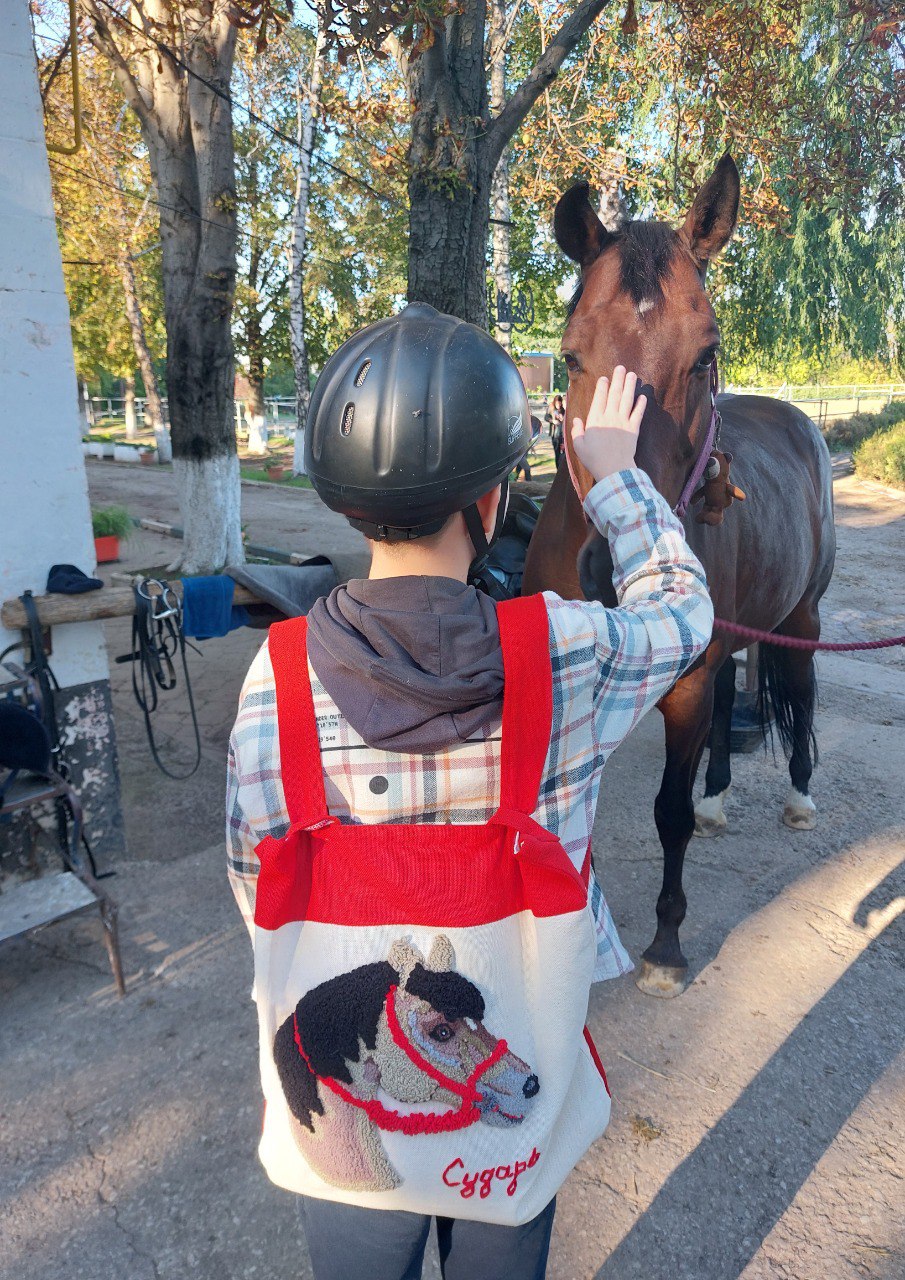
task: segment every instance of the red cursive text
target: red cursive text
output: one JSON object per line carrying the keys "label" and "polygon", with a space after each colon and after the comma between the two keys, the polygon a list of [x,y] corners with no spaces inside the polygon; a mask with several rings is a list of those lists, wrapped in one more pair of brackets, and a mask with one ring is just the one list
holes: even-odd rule
{"label": "red cursive text", "polygon": [[445,1184],[449,1187],[458,1189],[462,1199],[469,1199],[478,1191],[479,1197],[483,1199],[490,1195],[495,1180],[506,1183],[506,1194],[511,1197],[516,1193],[519,1177],[539,1161],[540,1153],[533,1147],[531,1154],[526,1160],[517,1160],[511,1165],[502,1165],[474,1172],[468,1172],[461,1158],[456,1158],[444,1169],[442,1177]]}

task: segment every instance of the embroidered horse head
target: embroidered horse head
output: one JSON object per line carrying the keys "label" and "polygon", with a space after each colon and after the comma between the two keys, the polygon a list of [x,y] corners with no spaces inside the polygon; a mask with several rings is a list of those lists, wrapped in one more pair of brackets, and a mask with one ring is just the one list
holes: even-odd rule
{"label": "embroidered horse head", "polygon": [[[331,979],[308,992],[277,1031],[273,1055],[292,1117],[296,1143],[314,1170],[331,1185],[350,1189],[387,1190],[399,1185],[400,1178],[387,1157],[379,1132],[400,1132],[410,1136],[452,1132],[478,1122],[506,1128],[522,1123],[541,1087],[531,1068],[483,1026],[484,1000],[476,986],[454,970],[454,952],[447,936],[436,936],[427,961],[404,939],[394,942],[387,961],[374,962]],[[395,1108],[394,1101],[419,1109]]]}

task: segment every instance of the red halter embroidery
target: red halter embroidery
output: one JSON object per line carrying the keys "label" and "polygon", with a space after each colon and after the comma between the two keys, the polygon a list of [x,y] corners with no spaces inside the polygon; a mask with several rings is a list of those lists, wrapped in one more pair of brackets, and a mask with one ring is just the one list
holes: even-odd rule
{"label": "red halter embroidery", "polygon": [[460,1109],[444,1113],[413,1113],[406,1115],[390,1110],[377,1101],[357,1098],[342,1084],[334,1078],[317,1075],[303,1047],[297,1023],[297,1015],[293,1014],[294,1037],[299,1053],[317,1080],[346,1102],[364,1111],[375,1125],[384,1130],[413,1135],[443,1133],[465,1128],[479,1120],[481,1114],[477,1104],[480,1094],[477,1088],[477,1080],[509,1051],[505,1040],[499,1040],[490,1055],[476,1066],[463,1084],[443,1074],[410,1043],[399,1022],[395,1006],[397,986],[393,985],[388,990],[385,1006],[389,1030],[394,1042],[418,1068],[445,1089],[460,1097]]}

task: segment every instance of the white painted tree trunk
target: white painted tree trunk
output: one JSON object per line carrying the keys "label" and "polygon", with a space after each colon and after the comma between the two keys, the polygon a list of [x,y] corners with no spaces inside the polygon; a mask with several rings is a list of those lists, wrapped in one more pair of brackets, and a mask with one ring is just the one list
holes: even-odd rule
{"label": "white painted tree trunk", "polygon": [[[512,288],[512,275],[510,257],[510,233],[511,209],[509,193],[509,155],[507,147],[502,154],[493,175],[491,187],[492,245],[495,301],[511,302]],[[505,48],[502,38],[507,18],[505,0],[493,0],[491,38],[496,45],[496,52],[491,68],[491,87],[490,98],[491,116],[496,117],[503,108],[506,98]],[[495,324],[495,338],[506,351],[511,350],[511,324]]]}
{"label": "white painted tree trunk", "polygon": [[96,0],[81,0],[92,23],[93,43],[107,56],[126,99],[140,120],[159,202],[164,304],[167,335],[167,391],[174,464],[185,535],[180,567],[186,572],[216,571],[229,562],[241,562],[240,483],[234,415],[234,357],[231,326],[236,270],[236,201],[230,83],[237,33],[229,7],[197,0],[134,0],[132,10],[147,30],[163,32],[177,47],[178,58],[165,57],[153,36],[147,40],[110,23],[108,8]]}
{"label": "white painted tree trunk", "polygon": [[[240,508],[240,479],[238,458],[234,453],[198,462],[178,457],[174,458],[173,471],[184,522],[183,553],[169,568],[187,574],[208,572],[213,567],[242,563],[245,559],[241,533]],[[216,513],[216,519],[209,518],[212,512]]]}
{"label": "white painted tree trunk", "polygon": [[125,431],[126,439],[131,440],[136,439],[138,434],[135,398],[135,375],[127,375],[124,379],[124,403]]}
{"label": "white painted tree trunk", "polygon": [[290,307],[289,326],[296,392],[297,418],[293,463],[293,474],[304,475],[304,436],[310,397],[309,364],[305,334],[304,278],[307,241],[307,217],[310,195],[312,158],[316,133],[316,122],[326,57],[326,36],[319,23],[307,89],[299,83],[297,91],[298,110],[297,119],[297,133],[299,152],[290,247],[289,302]]}
{"label": "white painted tree trunk", "polygon": [[250,402],[245,402],[243,411],[248,433],[247,449],[249,453],[256,455],[266,455],[268,451],[268,440],[263,409],[257,407]]}

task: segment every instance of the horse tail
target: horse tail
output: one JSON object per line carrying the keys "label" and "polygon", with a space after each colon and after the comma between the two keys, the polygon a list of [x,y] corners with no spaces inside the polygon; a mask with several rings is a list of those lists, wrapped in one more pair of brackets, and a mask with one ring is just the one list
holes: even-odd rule
{"label": "horse tail", "polygon": [[[799,733],[804,729],[811,760],[816,765],[818,758],[817,742],[813,726],[813,715],[816,686],[815,662],[813,652],[806,659],[811,668],[811,678],[803,687],[801,679],[791,679],[789,665],[790,657],[798,664],[805,660],[802,652],[761,642],[758,647],[758,700],[757,707],[761,730],[766,744],[768,735],[772,743],[774,727],[786,758],[790,758],[795,744],[795,725],[797,720]],[[809,689],[809,694],[802,694],[802,687]]]}

